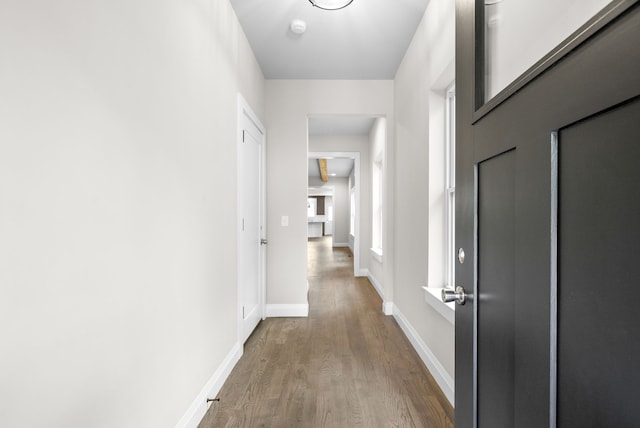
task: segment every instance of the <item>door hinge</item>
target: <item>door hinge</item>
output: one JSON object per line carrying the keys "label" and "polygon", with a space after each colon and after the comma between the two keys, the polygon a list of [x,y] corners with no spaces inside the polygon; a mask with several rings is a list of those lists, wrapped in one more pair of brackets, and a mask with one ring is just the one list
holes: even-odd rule
{"label": "door hinge", "polygon": [[242,231],[245,231],[245,220],[246,219],[242,218]]}
{"label": "door hinge", "polygon": [[242,130],[242,141],[244,144],[245,140],[245,130]]}

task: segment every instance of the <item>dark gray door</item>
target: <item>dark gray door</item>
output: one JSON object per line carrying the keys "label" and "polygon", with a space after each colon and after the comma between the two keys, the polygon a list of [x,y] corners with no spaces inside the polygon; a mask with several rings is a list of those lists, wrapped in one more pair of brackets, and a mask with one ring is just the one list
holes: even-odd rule
{"label": "dark gray door", "polygon": [[456,84],[457,108],[456,246],[466,252],[465,262],[456,266],[456,282],[468,292],[467,304],[456,307],[456,426],[485,428],[542,427],[640,427],[640,323],[640,7],[637,1],[612,1],[607,8],[489,102],[484,102],[482,75],[483,68],[482,1],[457,0]]}

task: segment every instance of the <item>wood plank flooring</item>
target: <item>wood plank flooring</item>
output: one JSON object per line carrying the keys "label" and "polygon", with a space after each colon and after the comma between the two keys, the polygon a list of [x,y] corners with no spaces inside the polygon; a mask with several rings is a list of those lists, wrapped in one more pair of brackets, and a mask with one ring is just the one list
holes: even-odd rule
{"label": "wood plank flooring", "polygon": [[446,399],[393,318],[382,315],[380,298],[366,278],[354,278],[352,256],[347,248],[331,248],[331,237],[309,239],[308,265],[310,314],[308,318],[270,318],[260,323],[246,343],[243,356],[220,391],[220,402],[214,402],[199,427],[203,428],[224,427],[334,427],[338,428],[365,427],[453,427],[453,410]]}

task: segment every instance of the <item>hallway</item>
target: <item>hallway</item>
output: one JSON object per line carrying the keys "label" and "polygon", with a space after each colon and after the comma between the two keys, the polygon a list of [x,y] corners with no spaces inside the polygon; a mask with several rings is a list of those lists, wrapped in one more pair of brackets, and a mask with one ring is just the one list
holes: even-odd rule
{"label": "hallway", "polygon": [[382,315],[380,298],[366,278],[353,278],[353,258],[348,248],[331,248],[331,237],[310,239],[308,244],[309,318],[271,318],[260,323],[245,345],[244,354],[220,391],[220,402],[214,402],[201,424],[200,428],[229,427],[434,427],[453,427],[453,410],[393,318]]}

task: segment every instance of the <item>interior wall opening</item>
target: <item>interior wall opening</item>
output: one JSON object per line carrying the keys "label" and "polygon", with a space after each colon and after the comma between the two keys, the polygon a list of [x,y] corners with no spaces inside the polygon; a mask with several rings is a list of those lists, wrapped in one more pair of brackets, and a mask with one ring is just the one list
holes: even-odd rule
{"label": "interior wall opening", "polygon": [[[316,116],[308,118],[308,240],[322,239],[335,251],[347,249],[353,255],[354,276],[367,276],[372,240],[372,181],[372,145],[372,136],[378,128],[376,124],[385,119],[373,116],[334,116]],[[315,252],[309,252],[309,257],[314,257]],[[379,157],[377,165],[382,165]],[[381,203],[381,198],[375,199]]]}

